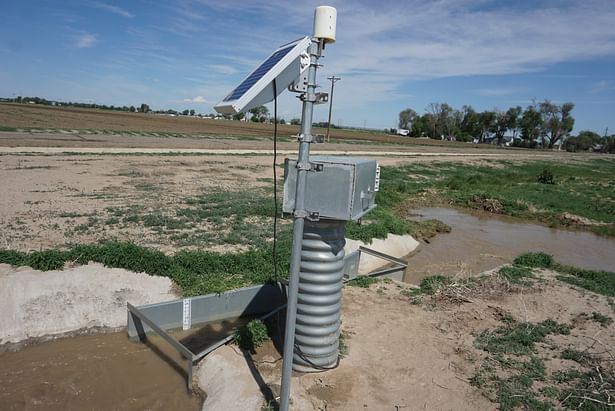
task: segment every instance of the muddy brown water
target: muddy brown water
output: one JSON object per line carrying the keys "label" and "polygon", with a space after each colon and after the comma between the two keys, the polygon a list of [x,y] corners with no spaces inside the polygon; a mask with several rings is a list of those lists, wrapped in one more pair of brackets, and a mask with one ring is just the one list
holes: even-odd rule
{"label": "muddy brown water", "polygon": [[542,251],[552,255],[559,263],[597,270],[615,271],[615,239],[602,237],[586,232],[556,229],[524,222],[511,218],[467,212],[445,208],[421,208],[411,212],[414,219],[438,219],[451,227],[451,233],[438,235],[425,244],[421,244],[417,251],[408,257],[408,264],[403,281],[418,284],[423,277],[437,274],[446,275],[455,275],[461,273],[478,273],[512,261],[518,255],[528,251]]}
{"label": "muddy brown water", "polygon": [[[29,346],[19,351],[0,353],[0,410],[135,410],[201,410],[202,397],[188,394],[186,383],[186,360],[173,348],[159,337],[151,336],[143,343],[129,341],[126,332],[98,334],[59,339]],[[204,326],[187,331],[177,331],[172,334],[193,352],[197,353],[230,333],[233,329],[246,323],[249,319],[238,319]]]}

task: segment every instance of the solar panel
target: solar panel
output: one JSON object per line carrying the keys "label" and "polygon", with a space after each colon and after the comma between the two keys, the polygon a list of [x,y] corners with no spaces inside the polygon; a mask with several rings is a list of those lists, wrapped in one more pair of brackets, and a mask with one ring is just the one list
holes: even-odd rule
{"label": "solar panel", "polygon": [[237,100],[259,80],[266,73],[285,56],[294,48],[294,45],[282,49],[274,53],[245,79],[242,83],[233,90],[223,101]]}
{"label": "solar panel", "polygon": [[301,57],[311,42],[311,38],[306,36],[290,43],[282,45],[269,56],[220,102],[214,108],[217,112],[225,114],[232,114],[247,110],[269,102],[275,97],[273,83],[275,79],[275,92],[279,94],[298,78],[303,68]]}

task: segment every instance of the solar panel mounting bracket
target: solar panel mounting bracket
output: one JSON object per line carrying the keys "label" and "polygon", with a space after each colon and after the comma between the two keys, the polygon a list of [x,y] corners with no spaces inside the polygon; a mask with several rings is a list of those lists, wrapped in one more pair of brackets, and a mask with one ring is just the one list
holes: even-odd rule
{"label": "solar panel mounting bracket", "polygon": [[222,114],[234,114],[248,111],[253,108],[267,103],[275,99],[273,83],[275,81],[277,94],[281,93],[284,89],[298,82],[299,91],[300,93],[304,83],[307,90],[307,74],[304,82],[302,78],[302,72],[307,73],[310,59],[306,51],[312,40],[307,36],[279,47],[252,72],[218,104],[213,109]]}

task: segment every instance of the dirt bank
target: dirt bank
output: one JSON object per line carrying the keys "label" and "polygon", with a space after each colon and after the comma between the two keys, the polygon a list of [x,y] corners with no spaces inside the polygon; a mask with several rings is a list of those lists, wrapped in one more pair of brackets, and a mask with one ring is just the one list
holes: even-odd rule
{"label": "dirt bank", "polygon": [[99,264],[93,264],[56,271],[41,272],[27,267],[16,268],[5,264],[0,264],[0,332],[0,349],[6,343],[5,348],[13,344],[33,339],[46,339],[67,333],[95,328],[104,328],[115,329],[126,326],[126,301],[138,305],[169,300],[177,298],[173,291],[174,287],[171,279],[130,272],[125,270],[106,268]]}
{"label": "dirt bank", "polygon": [[[498,408],[487,386],[477,387],[476,379],[489,356],[476,342],[482,331],[507,325],[507,321],[516,321],[520,324],[535,324],[551,320],[570,327],[570,334],[553,336],[531,351],[532,361],[544,365],[543,376],[538,378],[534,392],[570,369],[583,370],[577,363],[559,357],[565,352],[583,352],[592,358],[608,357],[610,347],[615,346],[615,326],[590,319],[595,318],[609,318],[614,315],[606,297],[570,286],[555,279],[553,272],[544,271],[539,274],[539,280],[530,288],[496,280],[487,287],[467,294],[462,298],[452,298],[445,293],[417,298],[408,296],[407,284],[390,280],[377,283],[366,289],[348,286],[344,288],[342,326],[348,353],[335,370],[314,374],[294,374],[292,384],[292,404],[296,409],[335,410],[490,410]],[[272,344],[268,343],[252,354],[235,349],[226,351],[216,362],[232,368],[234,377],[250,381],[261,381],[261,395],[278,396],[282,358]],[[240,392],[231,390],[225,395],[231,403]],[[499,372],[510,373],[517,371],[505,368]],[[511,363],[525,358],[512,356]],[[490,278],[496,275],[494,271],[484,274]],[[558,404],[563,398],[550,400]],[[260,410],[260,405],[249,409]],[[510,380],[501,379],[501,385]]]}

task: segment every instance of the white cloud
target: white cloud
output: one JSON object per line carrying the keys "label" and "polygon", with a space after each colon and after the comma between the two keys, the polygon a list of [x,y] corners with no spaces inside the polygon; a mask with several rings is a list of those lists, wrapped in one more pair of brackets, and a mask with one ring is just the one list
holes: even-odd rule
{"label": "white cloud", "polygon": [[241,72],[237,68],[230,65],[220,64],[215,64],[207,66],[211,69],[221,74],[228,75],[230,75],[235,74]]}
{"label": "white cloud", "polygon": [[483,96],[503,96],[515,94],[520,90],[514,88],[504,87],[492,87],[490,88],[486,88],[476,89],[476,93]]}
{"label": "white cloud", "polygon": [[188,98],[181,100],[184,102],[189,102],[201,104],[211,104],[213,103],[209,101],[204,98],[203,96],[199,95],[193,98]]}
{"label": "white cloud", "polygon": [[615,82],[614,82],[610,80],[602,80],[593,84],[591,88],[591,92],[595,94],[611,91],[615,90]]}
{"label": "white cloud", "polygon": [[124,17],[129,18],[133,18],[135,15],[122,8],[117,6],[97,1],[92,1],[87,4],[93,7]]}
{"label": "white cloud", "polygon": [[75,39],[75,47],[80,48],[78,49],[85,48],[89,48],[93,46],[98,41],[96,35],[89,33],[84,33],[80,35],[78,35]]}
{"label": "white cloud", "polygon": [[[372,1],[331,0],[330,4],[338,9],[337,42],[327,47],[319,76],[340,75],[353,86],[346,87],[349,102],[356,102],[356,94],[360,93],[365,102],[390,100],[404,95],[405,83],[410,80],[482,75],[502,75],[540,72],[556,63],[615,56],[615,32],[612,28],[615,12],[609,1],[589,0],[584,2],[540,0],[526,4],[504,3],[493,0],[384,0],[376,6]],[[301,3],[278,0],[254,0],[247,3],[231,0],[212,6],[208,0],[193,0],[185,3],[181,13],[173,17],[182,17],[182,34],[206,31],[208,40],[223,49],[208,66],[208,76],[223,75],[236,77],[248,72],[275,46],[311,32],[313,8],[321,2],[310,1]],[[501,88],[476,91],[483,95],[510,95],[514,90]],[[258,24],[234,24],[235,17],[260,19]],[[336,98],[346,99],[341,88]],[[224,28],[233,25],[233,36]],[[224,16],[224,25],[216,26],[219,19]]]}

